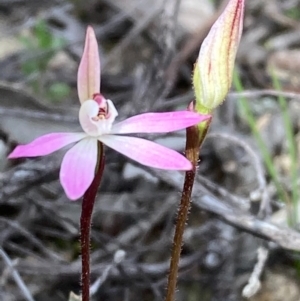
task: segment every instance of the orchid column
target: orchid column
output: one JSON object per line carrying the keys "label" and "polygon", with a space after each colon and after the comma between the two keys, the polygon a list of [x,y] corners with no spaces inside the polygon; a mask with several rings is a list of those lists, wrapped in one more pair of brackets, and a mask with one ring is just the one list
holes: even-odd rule
{"label": "orchid column", "polygon": [[[193,78],[193,82],[195,93],[195,103],[190,103],[189,110],[205,114],[211,114],[213,110],[223,102],[230,88],[232,79],[234,63],[238,46],[240,41],[243,24],[244,4],[245,0],[229,0],[228,4],[223,12],[214,24],[201,46],[197,62],[195,64]],[[177,281],[178,268],[182,245],[183,234],[188,215],[191,205],[191,195],[196,173],[196,168],[199,156],[200,148],[204,140],[210,125],[211,119],[194,126],[187,128],[186,152],[186,156],[191,162],[193,166],[192,170],[186,172],[183,190],[177,218],[172,250],[166,297],[166,301],[174,301]]]}

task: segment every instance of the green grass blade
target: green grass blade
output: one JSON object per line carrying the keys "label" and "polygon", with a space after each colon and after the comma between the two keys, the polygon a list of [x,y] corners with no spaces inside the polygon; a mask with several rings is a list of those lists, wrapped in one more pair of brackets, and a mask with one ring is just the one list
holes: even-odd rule
{"label": "green grass blade", "polygon": [[[247,100],[245,97],[240,97],[239,102],[240,100],[241,109],[255,139],[261,152],[267,171],[275,185],[280,199],[289,205],[290,201],[288,196],[286,192],[283,188],[279,180],[277,172],[270,153],[265,143],[262,138],[256,125],[256,120],[251,109]],[[233,78],[233,84],[237,92],[243,92],[244,89],[238,74],[235,70]]]}

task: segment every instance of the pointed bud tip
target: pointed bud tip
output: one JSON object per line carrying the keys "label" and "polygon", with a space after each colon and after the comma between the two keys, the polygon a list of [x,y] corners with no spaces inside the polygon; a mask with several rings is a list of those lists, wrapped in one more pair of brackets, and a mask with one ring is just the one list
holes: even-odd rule
{"label": "pointed bud tip", "polygon": [[88,39],[92,39],[96,40],[96,37],[95,32],[92,26],[89,25],[87,28],[86,33],[86,40]]}

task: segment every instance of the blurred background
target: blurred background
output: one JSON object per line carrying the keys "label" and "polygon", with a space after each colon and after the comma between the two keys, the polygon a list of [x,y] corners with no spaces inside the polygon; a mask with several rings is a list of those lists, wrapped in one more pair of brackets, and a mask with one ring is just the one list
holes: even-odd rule
{"label": "blurred background", "polygon": [[[67,301],[70,291],[80,294],[80,272],[79,219],[82,201],[70,202],[65,196],[58,180],[58,173],[64,149],[46,157],[8,161],[6,156],[18,144],[28,142],[42,134],[57,131],[76,131],[80,128],[78,118],[79,103],[76,88],[77,69],[83,49],[86,26],[93,25],[100,46],[101,68],[101,90],[106,98],[112,99],[119,112],[119,121],[137,113],[185,109],[194,98],[191,84],[192,70],[202,42],[227,1],[199,0],[86,0],[0,0],[0,301]],[[189,221],[186,229],[179,278],[177,301],[186,301],[300,301],[299,171],[300,89],[300,0],[252,0],[246,2],[244,29],[238,54],[232,89],[224,103],[215,112],[209,134],[202,148]],[[184,173],[147,169],[106,148],[106,167],[94,211],[91,248],[92,256],[92,300],[119,301],[158,301],[164,298],[175,219]],[[164,135],[148,135],[144,137],[184,152],[185,131]]]}

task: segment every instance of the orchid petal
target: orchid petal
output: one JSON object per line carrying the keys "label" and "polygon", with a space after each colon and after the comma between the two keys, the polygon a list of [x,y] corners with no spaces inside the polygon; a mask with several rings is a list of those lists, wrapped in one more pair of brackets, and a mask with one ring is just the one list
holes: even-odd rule
{"label": "orchid petal", "polygon": [[7,158],[33,157],[40,156],[44,156],[49,154],[57,150],[62,148],[67,145],[78,141],[86,137],[86,133],[52,133],[40,137],[34,140],[30,143],[25,145],[21,145],[17,146],[14,150]]}
{"label": "orchid petal", "polygon": [[210,118],[210,115],[201,115],[197,113],[193,112],[185,111],[174,111],[176,112],[156,113],[147,113],[134,116],[123,121],[113,125],[110,133],[115,134],[140,133],[162,133],[175,131],[183,129],[199,123]]}
{"label": "orchid petal", "polygon": [[82,104],[85,100],[92,99],[94,94],[100,93],[100,60],[99,55],[98,46],[94,30],[90,26],[87,28],[86,37],[84,51],[81,60],[78,71],[77,82],[77,86],[79,99]]}
{"label": "orchid petal", "polygon": [[144,165],[157,168],[171,170],[191,170],[192,166],[191,162],[182,155],[175,151],[150,141],[140,138],[123,136],[111,135],[104,135],[97,138],[102,142],[111,148],[130,158]]}
{"label": "orchid petal", "polygon": [[118,112],[112,101],[109,99],[107,99],[106,102],[107,102],[108,110],[109,117],[108,119],[110,120],[111,124],[116,120],[114,119],[118,116]]}
{"label": "orchid petal", "polygon": [[78,143],[74,146],[66,153],[64,157],[61,165],[60,176],[60,181],[69,199],[75,200],[81,197],[89,187],[92,182],[94,178],[96,165],[97,161],[97,139],[91,138],[85,138]]}
{"label": "orchid petal", "polygon": [[92,119],[92,118],[96,117],[99,111],[99,106],[97,102],[93,100],[86,100],[81,106],[79,112],[79,121],[82,128],[88,135],[92,136],[96,136],[98,135],[98,131],[97,122]]}

